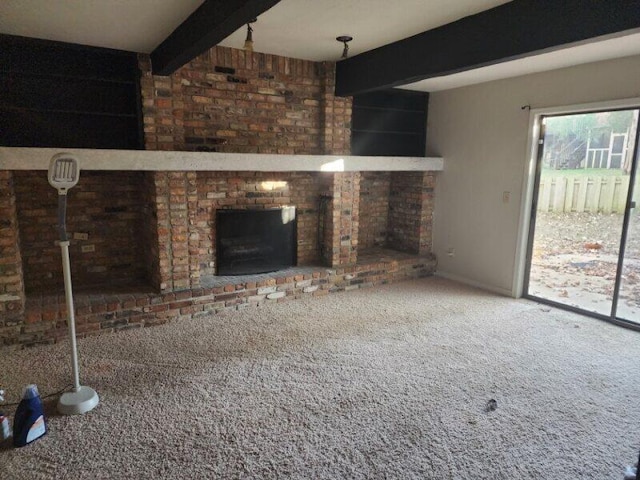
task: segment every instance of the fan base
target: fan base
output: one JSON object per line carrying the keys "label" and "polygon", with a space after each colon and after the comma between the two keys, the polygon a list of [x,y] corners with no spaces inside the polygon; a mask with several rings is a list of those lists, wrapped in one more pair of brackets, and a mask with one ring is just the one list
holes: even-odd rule
{"label": "fan base", "polygon": [[86,413],[96,407],[99,402],[98,394],[92,388],[82,385],[78,391],[66,392],[60,398],[57,406],[58,412],[64,415],[74,415]]}

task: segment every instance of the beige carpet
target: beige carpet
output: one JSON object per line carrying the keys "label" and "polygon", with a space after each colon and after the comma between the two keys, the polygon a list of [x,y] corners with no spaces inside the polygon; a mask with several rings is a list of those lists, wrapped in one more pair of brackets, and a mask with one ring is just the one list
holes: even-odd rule
{"label": "beige carpet", "polygon": [[[83,383],[98,390],[102,403],[91,413],[77,417],[49,416],[49,434],[26,448],[0,450],[0,479],[292,478],[301,479],[389,478],[398,479],[622,479],[623,466],[634,461],[640,444],[640,334],[528,301],[516,301],[434,278],[430,278],[324,297],[247,309],[225,315],[80,340]],[[70,377],[67,343],[24,351],[0,351],[0,382],[14,400],[23,383],[36,382],[44,394],[66,385]],[[486,412],[486,402],[493,397],[499,408]]]}

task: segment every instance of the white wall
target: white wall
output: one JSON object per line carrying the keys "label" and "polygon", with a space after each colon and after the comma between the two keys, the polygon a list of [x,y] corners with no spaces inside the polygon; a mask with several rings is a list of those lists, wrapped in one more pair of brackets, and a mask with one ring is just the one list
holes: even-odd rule
{"label": "white wall", "polygon": [[[539,108],[589,103],[636,97],[640,97],[640,56],[583,65],[444,91],[430,93],[427,141],[427,154],[445,157],[445,167],[437,179],[434,227],[434,252],[438,258],[438,272],[443,275],[507,294],[512,294],[522,193],[529,156],[527,149],[530,111],[520,109],[524,105]],[[510,203],[502,203],[505,190],[511,193]],[[455,257],[446,255],[449,248],[455,248]]]}

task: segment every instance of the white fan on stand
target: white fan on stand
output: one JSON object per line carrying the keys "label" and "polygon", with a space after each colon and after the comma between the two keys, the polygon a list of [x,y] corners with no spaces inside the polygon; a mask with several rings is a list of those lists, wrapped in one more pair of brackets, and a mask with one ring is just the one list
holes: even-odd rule
{"label": "white fan on stand", "polygon": [[66,304],[68,315],[68,325],[72,351],[72,362],[74,381],[73,391],[64,393],[60,398],[57,407],[59,412],[66,415],[87,413],[99,404],[99,396],[92,388],[80,385],[79,374],[73,297],[70,266],[69,245],[66,229],[66,213],[67,191],[78,183],[80,171],[78,160],[72,155],[65,153],[60,153],[51,158],[48,174],[48,181],[58,192],[58,223],[65,289]]}

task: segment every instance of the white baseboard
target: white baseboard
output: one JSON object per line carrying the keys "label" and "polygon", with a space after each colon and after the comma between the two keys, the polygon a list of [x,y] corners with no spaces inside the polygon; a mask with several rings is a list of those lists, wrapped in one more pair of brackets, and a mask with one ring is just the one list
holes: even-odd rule
{"label": "white baseboard", "polygon": [[438,271],[434,274],[439,277],[454,281],[485,290],[505,296],[510,297],[514,297],[514,296],[511,290],[481,283],[474,280],[469,279],[465,277],[445,272]]}

